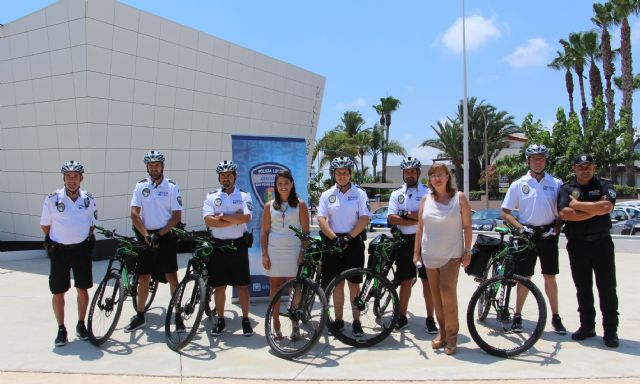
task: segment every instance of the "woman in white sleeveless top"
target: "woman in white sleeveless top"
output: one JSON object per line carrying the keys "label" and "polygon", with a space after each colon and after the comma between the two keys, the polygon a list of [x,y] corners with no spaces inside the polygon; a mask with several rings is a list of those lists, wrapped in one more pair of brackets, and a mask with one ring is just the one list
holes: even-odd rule
{"label": "woman in white sleeveless top", "polygon": [[440,333],[432,342],[432,349],[444,348],[446,354],[451,355],[457,351],[457,336],[459,328],[457,294],[457,285],[459,269],[468,265],[471,257],[470,252],[472,239],[471,212],[470,205],[465,195],[454,188],[451,173],[445,164],[434,164],[428,171],[430,192],[423,197],[421,205],[414,249],[414,263],[422,262],[427,269],[427,274],[435,306],[436,317],[439,325]]}
{"label": "woman in white sleeveless top", "polygon": [[[288,169],[277,172],[274,183],[275,195],[273,200],[266,203],[263,212],[261,231],[262,261],[265,273],[269,277],[270,291],[270,298],[278,290],[283,283],[295,277],[303,252],[301,241],[288,226],[292,226],[305,232],[309,232],[309,217],[306,204],[297,197],[294,180]],[[274,326],[276,333],[276,337],[281,338],[279,318],[278,314],[274,311]]]}

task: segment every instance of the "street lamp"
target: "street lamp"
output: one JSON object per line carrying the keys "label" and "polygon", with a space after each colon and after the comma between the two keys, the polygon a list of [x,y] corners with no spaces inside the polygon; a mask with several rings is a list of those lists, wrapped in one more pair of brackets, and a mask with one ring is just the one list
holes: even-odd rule
{"label": "street lamp", "polygon": [[487,131],[487,121],[486,117],[485,112],[481,105],[479,109],[481,112],[483,117],[484,127],[483,133],[484,139],[484,152],[485,174],[485,184],[486,204],[485,206],[488,210],[489,206],[489,184],[488,161],[488,154]]}

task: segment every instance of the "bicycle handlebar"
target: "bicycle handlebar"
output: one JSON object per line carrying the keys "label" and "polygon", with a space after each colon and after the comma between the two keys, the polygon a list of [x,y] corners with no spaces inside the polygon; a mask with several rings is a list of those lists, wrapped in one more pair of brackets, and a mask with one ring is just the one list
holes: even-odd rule
{"label": "bicycle handlebar", "polygon": [[328,251],[337,253],[342,252],[342,249],[333,245],[329,245],[322,240],[311,236],[310,234],[303,231],[291,225],[288,227],[294,232],[295,236],[304,241],[308,241],[313,244],[319,247]]}

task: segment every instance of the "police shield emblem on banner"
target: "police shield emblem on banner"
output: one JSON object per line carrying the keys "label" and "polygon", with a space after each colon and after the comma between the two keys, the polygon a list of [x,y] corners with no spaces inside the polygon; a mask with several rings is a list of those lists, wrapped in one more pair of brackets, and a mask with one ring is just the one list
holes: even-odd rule
{"label": "police shield emblem on banner", "polygon": [[289,168],[281,164],[273,162],[259,164],[250,169],[250,183],[253,193],[261,207],[265,207],[265,203],[273,199],[275,191],[274,190],[274,183],[277,172],[284,170],[289,170]]}

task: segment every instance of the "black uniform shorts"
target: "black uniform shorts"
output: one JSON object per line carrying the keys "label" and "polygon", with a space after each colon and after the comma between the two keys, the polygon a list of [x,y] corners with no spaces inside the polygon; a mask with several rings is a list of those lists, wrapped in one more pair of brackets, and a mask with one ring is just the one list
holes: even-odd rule
{"label": "black uniform shorts", "polygon": [[237,249],[233,251],[214,250],[210,257],[208,265],[209,283],[211,286],[216,287],[229,285],[234,286],[246,286],[250,284],[250,274],[248,248],[243,237],[232,240],[213,240],[217,242],[232,242]]}
{"label": "black uniform shorts", "polygon": [[55,245],[49,253],[50,259],[50,265],[49,286],[51,293],[56,294],[64,293],[70,289],[70,271],[73,271],[74,283],[74,287],[81,289],[87,289],[91,288],[93,284],[92,271],[91,248],[89,245],[82,243],[82,245],[71,246]]}
{"label": "black uniform shorts", "polygon": [[177,256],[177,240],[170,232],[159,238],[159,246],[155,248],[146,247],[140,252],[138,262],[138,269],[139,275],[152,275],[162,277],[163,274],[172,273],[178,271]]}
{"label": "black uniform shorts", "polygon": [[[350,240],[347,247],[342,252],[336,253],[324,253],[322,261],[322,274],[321,285],[324,290],[328,285],[337,275],[346,270],[353,268],[360,268],[364,266],[365,256],[365,247],[363,238],[359,236]],[[362,283],[362,275],[349,280],[351,283]],[[322,236],[323,240],[330,242],[326,237]]]}
{"label": "black uniform shorts", "polygon": [[551,236],[547,238],[542,238],[541,234],[537,233],[533,236],[532,241],[535,247],[532,247],[526,255],[515,255],[516,261],[514,269],[516,274],[524,276],[530,276],[534,275],[536,262],[538,257],[540,258],[541,270],[542,274],[547,275],[557,275],[559,272],[559,263],[558,236]]}
{"label": "black uniform shorts", "polygon": [[416,278],[416,270],[418,276],[422,279],[427,279],[426,268],[417,269],[413,262],[413,255],[415,239],[415,235],[410,235],[408,241],[395,251],[396,262],[396,268],[395,281],[400,282]]}

